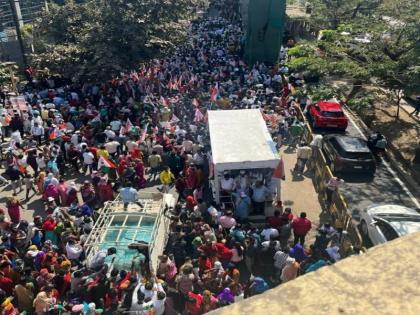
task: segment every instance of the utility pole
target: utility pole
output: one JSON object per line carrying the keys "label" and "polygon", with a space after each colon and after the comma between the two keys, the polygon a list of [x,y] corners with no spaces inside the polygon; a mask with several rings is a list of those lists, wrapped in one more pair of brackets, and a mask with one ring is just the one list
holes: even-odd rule
{"label": "utility pole", "polygon": [[24,45],[21,32],[21,27],[23,27],[23,21],[20,6],[19,0],[9,0],[9,2],[12,12],[13,19],[17,36],[18,42],[20,47],[22,59],[25,68],[27,65],[27,60],[26,58]]}

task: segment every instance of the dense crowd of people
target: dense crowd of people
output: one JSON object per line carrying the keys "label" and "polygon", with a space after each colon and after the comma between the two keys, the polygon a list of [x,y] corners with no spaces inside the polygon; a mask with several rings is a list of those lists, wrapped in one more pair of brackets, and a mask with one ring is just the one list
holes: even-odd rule
{"label": "dense crowd of people", "polygon": [[[299,76],[287,73],[287,48],[281,48],[279,64],[271,65],[260,63],[250,67],[241,59],[243,34],[241,28],[238,0],[213,1],[208,12],[191,24],[189,41],[172,56],[150,61],[137,70],[119,76],[109,82],[76,84],[57,78],[48,78],[29,84],[23,93],[27,105],[15,108],[5,96],[0,112],[1,136],[7,147],[3,155],[6,169],[0,180],[12,190],[4,209],[0,209],[0,294],[1,314],[118,314],[201,314],[260,293],[340,259],[339,244],[340,233],[326,223],[318,231],[315,242],[307,247],[305,237],[312,228],[305,212],[297,213],[278,204],[273,216],[267,218],[264,228],[253,224],[249,217],[252,211],[263,215],[268,190],[264,178],[250,186],[245,170],[237,179],[226,173],[222,185],[224,193],[232,195],[235,202],[232,209],[223,209],[211,199],[208,181],[213,175],[208,132],[206,128],[207,110],[259,108],[278,146],[287,145],[311,148],[299,142],[304,128],[296,115],[296,106],[305,106],[305,99],[296,100],[291,94],[292,89],[303,84]],[[84,245],[96,218],[96,210],[119,194],[125,209],[131,203],[143,204],[137,191],[152,185],[161,185],[159,189],[165,193],[175,189],[179,195],[179,203],[165,214],[171,218],[170,233],[167,247],[159,259],[157,270],[151,270],[140,261],[141,268],[129,270],[110,269],[105,262],[108,256],[119,255],[114,247],[98,251],[90,261],[85,260]],[[45,208],[29,222],[22,218],[23,205],[35,199],[43,199]],[[301,173],[312,151],[300,149],[300,161],[295,169]],[[25,199],[19,200],[17,195],[25,188]]]}

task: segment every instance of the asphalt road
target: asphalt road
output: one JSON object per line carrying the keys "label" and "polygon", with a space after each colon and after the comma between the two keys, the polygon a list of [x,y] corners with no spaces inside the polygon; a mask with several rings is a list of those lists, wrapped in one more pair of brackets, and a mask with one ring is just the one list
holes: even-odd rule
{"label": "asphalt road", "polygon": [[[359,212],[364,209],[373,205],[394,204],[407,206],[408,208],[420,209],[419,201],[415,199],[403,181],[398,177],[397,173],[388,162],[381,159],[377,164],[377,170],[373,178],[367,176],[355,174],[339,174],[346,182],[340,190],[345,199],[352,214],[353,218],[357,221],[359,220]],[[355,121],[348,115],[350,119],[348,127],[345,134],[352,136],[363,137],[362,131],[357,125]],[[323,134],[336,133],[333,130],[317,129],[315,133]]]}

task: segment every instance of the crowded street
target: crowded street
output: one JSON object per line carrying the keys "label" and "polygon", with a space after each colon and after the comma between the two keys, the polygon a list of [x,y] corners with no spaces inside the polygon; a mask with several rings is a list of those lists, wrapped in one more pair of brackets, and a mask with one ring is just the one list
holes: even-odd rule
{"label": "crowded street", "polygon": [[[257,63],[250,67],[244,60],[243,30],[238,0],[216,0],[188,26],[188,40],[168,57],[152,59],[105,82],[74,82],[55,76],[33,79],[18,93],[4,92],[0,111],[2,168],[0,174],[0,315],[31,314],[184,314],[199,315],[246,299],[351,256],[359,255],[361,247],[354,242],[344,248],[346,234],[339,224],[335,225],[328,210],[333,201],[331,196],[344,186],[354,209],[383,198],[381,185],[374,193],[335,176],[325,183],[325,192],[315,188],[311,178],[318,151],[317,135],[309,140],[304,135],[306,119],[302,113],[305,108],[293,94],[301,88],[303,80],[298,74],[289,73],[287,47],[293,47],[292,38],[285,38],[277,64]],[[413,200],[397,185],[393,197],[412,207]],[[327,196],[325,204],[318,199],[318,194]],[[236,149],[243,160],[232,158]],[[253,136],[262,143],[253,147]],[[255,114],[255,126],[247,122]]]}

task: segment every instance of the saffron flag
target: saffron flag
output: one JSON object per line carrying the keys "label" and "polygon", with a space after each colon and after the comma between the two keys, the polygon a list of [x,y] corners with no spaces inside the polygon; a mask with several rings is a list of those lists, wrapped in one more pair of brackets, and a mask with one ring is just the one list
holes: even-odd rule
{"label": "saffron flag", "polygon": [[216,83],[216,85],[210,89],[210,95],[211,101],[215,102],[217,99],[218,93],[219,95],[219,90],[218,83]]}
{"label": "saffron flag", "polygon": [[203,120],[204,116],[198,108],[196,108],[194,118],[194,122],[201,122]]}
{"label": "saffron flag", "polygon": [[106,167],[109,168],[116,168],[116,167],[115,163],[108,159],[102,156],[101,156],[98,161],[98,168]]}
{"label": "saffron flag", "polygon": [[55,128],[50,132],[49,136],[49,140],[53,140],[57,138],[58,137],[58,133],[56,128]]}
{"label": "saffron flag", "polygon": [[278,164],[273,173],[272,177],[275,178],[284,179],[285,177],[284,163],[282,158],[281,158]]}
{"label": "saffron flag", "polygon": [[261,108],[260,112],[261,111],[262,116],[265,121],[269,121],[270,120],[270,116],[268,114],[264,113],[264,112]]}

